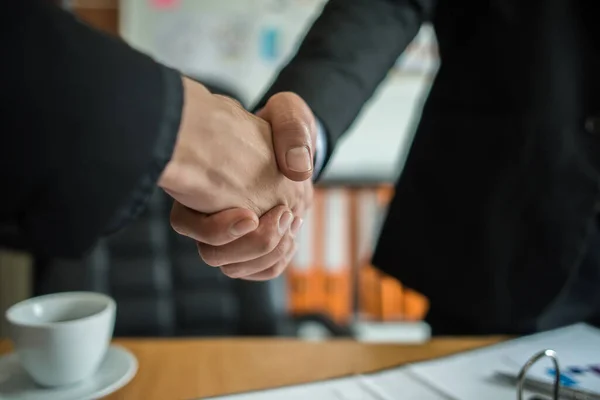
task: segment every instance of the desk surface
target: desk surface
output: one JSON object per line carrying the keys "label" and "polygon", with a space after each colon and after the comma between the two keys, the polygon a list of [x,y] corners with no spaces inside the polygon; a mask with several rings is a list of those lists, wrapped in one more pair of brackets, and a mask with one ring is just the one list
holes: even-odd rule
{"label": "desk surface", "polygon": [[[344,340],[335,340],[323,342],[306,342],[290,339],[178,339],[119,339],[114,342],[131,350],[139,360],[139,372],[131,383],[107,399],[113,400],[132,399],[159,400],[178,399],[192,399],[301,383],[359,373],[366,373],[407,363],[435,358],[500,342],[502,337],[481,338],[439,338],[422,345],[367,344]],[[0,340],[0,354],[10,351],[9,342]]]}

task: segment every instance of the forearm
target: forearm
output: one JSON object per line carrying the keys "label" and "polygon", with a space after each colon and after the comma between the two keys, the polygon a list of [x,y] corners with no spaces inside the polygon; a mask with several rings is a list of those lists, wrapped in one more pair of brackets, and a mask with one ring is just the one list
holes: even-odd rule
{"label": "forearm", "polygon": [[[2,152],[9,169],[1,172],[18,200],[9,205],[10,218],[18,214],[20,230],[35,251],[62,256],[77,255],[86,249],[108,228],[115,228],[128,218],[128,202],[144,182],[155,182],[167,161],[177,133],[182,104],[182,88],[178,73],[162,66],[118,40],[99,33],[43,1],[10,2],[5,11],[11,18],[4,18],[2,79],[4,89],[1,95],[4,105],[1,112],[9,143]],[[152,189],[148,187],[135,203],[140,205]]]}
{"label": "forearm", "polygon": [[[126,224],[140,215],[145,209],[150,197],[157,188],[157,183],[166,166],[170,160],[173,153],[178,133],[177,127],[173,124],[166,123],[160,131],[156,141],[152,155],[152,161],[147,171],[140,178],[131,194],[113,215],[104,232],[111,233],[120,229]],[[177,97],[165,102],[165,121],[179,121],[181,115],[182,103],[176,90],[171,93]],[[167,82],[166,87],[180,88],[180,77],[175,73],[170,79],[177,81],[175,82]]]}

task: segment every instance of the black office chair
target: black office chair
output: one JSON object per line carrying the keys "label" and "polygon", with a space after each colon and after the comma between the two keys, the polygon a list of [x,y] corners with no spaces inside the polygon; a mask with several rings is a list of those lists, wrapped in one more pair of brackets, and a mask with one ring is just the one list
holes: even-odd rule
{"label": "black office chair", "polygon": [[115,336],[191,336],[276,335],[285,334],[283,322],[286,318],[273,302],[272,283],[260,283],[229,279],[221,273],[219,269],[208,266],[200,259],[194,242],[174,232],[169,225],[169,216],[171,201],[162,191],[157,191],[146,213],[137,221],[121,232],[101,242],[88,257],[78,262],[55,260],[38,264],[35,286],[35,295],[65,291],[88,290],[106,293],[114,297],[118,305]]}

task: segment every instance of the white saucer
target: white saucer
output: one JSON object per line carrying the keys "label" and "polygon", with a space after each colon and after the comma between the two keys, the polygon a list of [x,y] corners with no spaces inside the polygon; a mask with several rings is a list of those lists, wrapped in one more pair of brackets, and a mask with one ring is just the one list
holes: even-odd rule
{"label": "white saucer", "polygon": [[124,348],[116,346],[110,346],[104,359],[98,370],[93,376],[78,384],[66,387],[52,388],[45,388],[34,383],[21,366],[15,352],[0,358],[0,399],[5,400],[88,400],[97,399],[108,395],[126,385],[134,376],[137,371],[138,364],[134,355]]}

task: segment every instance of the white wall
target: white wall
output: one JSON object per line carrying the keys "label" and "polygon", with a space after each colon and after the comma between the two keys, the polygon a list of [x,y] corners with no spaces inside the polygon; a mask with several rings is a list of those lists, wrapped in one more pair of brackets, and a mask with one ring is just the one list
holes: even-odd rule
{"label": "white wall", "polygon": [[[300,40],[327,0],[121,0],[121,33],[130,44],[164,62],[192,75],[227,80],[249,105],[256,100],[269,85],[277,71],[294,53]],[[428,88],[438,59],[430,54],[433,34],[429,27],[425,27],[408,53],[400,60],[401,72],[393,71],[363,111],[338,148],[327,171],[326,178],[344,179],[351,178],[356,170],[362,171],[361,175],[392,181],[398,174],[398,163],[402,161],[411,142],[414,117],[420,106],[423,95]],[[274,32],[277,46],[265,46],[265,32]],[[276,49],[272,57],[264,57],[266,49]]]}

